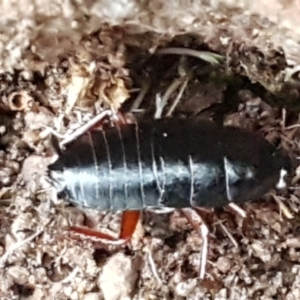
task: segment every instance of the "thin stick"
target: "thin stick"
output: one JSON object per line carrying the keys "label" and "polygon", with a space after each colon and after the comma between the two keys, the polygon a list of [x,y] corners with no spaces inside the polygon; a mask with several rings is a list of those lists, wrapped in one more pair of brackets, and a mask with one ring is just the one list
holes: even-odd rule
{"label": "thin stick", "polygon": [[228,205],[230,207],[243,218],[246,218],[247,214],[246,211],[241,208],[236,204],[232,202]]}
{"label": "thin stick", "polygon": [[150,251],[149,249],[148,256],[148,260],[150,267],[151,270],[154,276],[159,284],[163,284],[162,283],[161,277],[160,279],[156,266],[156,265],[153,259],[152,252],[152,243],[151,241]]}
{"label": "thin stick", "polygon": [[217,221],[217,222],[220,226],[222,229],[226,234],[229,238],[235,247],[236,248],[238,248],[238,244],[231,234],[220,220]]}
{"label": "thin stick", "polygon": [[70,142],[74,140],[81,135],[86,132],[95,125],[106,117],[108,116],[112,116],[113,112],[110,110],[106,110],[97,115],[92,119],[82,126],[76,130],[71,134],[64,138],[64,140],[59,143],[60,147],[61,147]]}
{"label": "thin stick", "polygon": [[167,117],[171,116],[173,112],[177,106],[179,102],[182,97],[183,93],[187,86],[189,79],[188,77],[183,83],[181,86],[181,87],[177,96],[172,105],[168,111],[166,115]]}
{"label": "thin stick", "polygon": [[40,230],[37,232],[25,239],[12,245],[0,259],[0,268],[3,268],[5,264],[5,263],[9,257],[10,256],[19,248],[20,248],[27,243],[28,243],[34,239],[44,231],[42,230]]}
{"label": "thin stick", "polygon": [[156,96],[156,110],[154,118],[156,119],[161,118],[164,107],[167,105],[169,99],[174,92],[179,88],[182,83],[186,78],[186,76],[185,76],[178,78],[174,79],[172,83],[171,83],[162,97],[159,95]]}
{"label": "thin stick", "polygon": [[169,54],[182,55],[186,55],[198,58],[214,65],[218,64],[224,59],[223,56],[207,51],[200,51],[187,48],[173,47],[168,47],[170,48],[165,48],[157,50],[155,54]]}
{"label": "thin stick", "polygon": [[154,115],[154,119],[158,119],[161,118],[164,107],[163,105],[163,101],[161,96],[158,92],[158,94],[156,94],[155,104],[156,106],[156,110]]}
{"label": "thin stick", "polygon": [[293,215],[288,208],[278,196],[273,193],[272,192],[272,196],[275,200],[279,206],[280,212],[282,212],[287,219],[293,219],[294,217]]}
{"label": "thin stick", "polygon": [[150,87],[150,81],[148,80],[143,82],[142,87],[140,91],[140,92],[137,97],[134,101],[131,107],[130,111],[138,110],[145,97]]}
{"label": "thin stick", "polygon": [[203,223],[201,226],[201,229],[203,241],[202,250],[200,256],[200,271],[199,275],[200,279],[203,279],[205,276],[206,268],[208,253],[208,235],[209,231],[207,226]]}
{"label": "thin stick", "polygon": [[209,230],[207,226],[204,222],[199,214],[199,212],[193,209],[189,208],[182,208],[184,209],[179,209],[192,225],[193,227],[202,238],[203,242],[201,251],[200,255],[199,276],[200,279],[204,279],[205,275],[207,262],[208,252],[208,236]]}

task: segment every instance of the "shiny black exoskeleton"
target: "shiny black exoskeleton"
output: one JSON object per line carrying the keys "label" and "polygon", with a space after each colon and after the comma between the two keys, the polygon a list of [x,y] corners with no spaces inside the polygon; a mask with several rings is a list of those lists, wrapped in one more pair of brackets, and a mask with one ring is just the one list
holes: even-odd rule
{"label": "shiny black exoskeleton", "polygon": [[181,208],[194,206],[205,207],[218,207],[227,205],[231,202],[240,203],[259,198],[274,187],[283,185],[285,174],[291,170],[291,160],[274,146],[258,135],[233,127],[221,127],[212,122],[192,119],[161,119],[150,122],[144,122],[137,124],[129,124],[104,130],[88,132],[71,143],[55,163],[49,166],[49,175],[53,180],[56,187],[66,193],[71,200],[82,206],[104,210],[120,211],[129,210],[140,210],[150,208]]}

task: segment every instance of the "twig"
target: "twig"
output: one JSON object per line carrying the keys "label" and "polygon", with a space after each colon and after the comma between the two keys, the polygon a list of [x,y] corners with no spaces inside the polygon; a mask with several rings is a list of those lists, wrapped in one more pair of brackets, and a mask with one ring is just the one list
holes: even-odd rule
{"label": "twig", "polygon": [[148,260],[150,267],[151,270],[158,283],[161,285],[162,283],[162,281],[157,271],[156,265],[153,259],[152,250],[152,242],[150,248],[150,249],[148,253]]}
{"label": "twig", "polygon": [[130,111],[136,110],[140,107],[142,102],[143,102],[144,98],[148,91],[150,87],[150,80],[147,80],[143,82],[142,87],[140,91],[140,92],[137,97],[134,101],[131,107]]}
{"label": "twig", "polygon": [[280,122],[282,129],[285,129],[286,127],[286,117],[287,113],[286,109],[283,108],[282,111],[282,118]]}
{"label": "twig", "polygon": [[284,214],[286,218],[291,219],[295,218],[294,217],[293,215],[288,208],[282,201],[278,196],[273,193],[271,194],[272,196],[275,200],[279,206],[280,211]]}
{"label": "twig", "polygon": [[189,79],[190,78],[186,78],[186,79],[181,86],[181,87],[177,96],[172,105],[169,109],[166,115],[167,117],[171,116],[173,112],[178,104],[183,94],[183,93],[187,86]]}
{"label": "twig", "polygon": [[164,107],[162,101],[163,103],[161,95],[159,93],[157,94],[156,95],[155,103],[156,107],[156,110],[154,115],[154,119],[158,119],[161,118]]}
{"label": "twig", "polygon": [[174,79],[172,83],[171,83],[162,97],[161,97],[159,93],[156,97],[156,110],[154,118],[156,119],[161,118],[164,107],[167,105],[169,99],[173,93],[177,90],[184,80],[186,80],[186,76],[185,76],[178,78]]}
{"label": "twig", "polygon": [[285,130],[292,130],[290,129],[300,128],[300,124],[293,124],[295,125],[291,125],[287,127],[285,127]]}
{"label": "twig", "polygon": [[187,48],[171,47],[167,48],[165,48],[157,50],[155,54],[166,54],[185,55],[192,56],[200,59],[210,63],[213,65],[217,65],[224,59],[223,56],[217,54],[212,52],[206,51],[200,51]]}
{"label": "twig", "polygon": [[235,247],[236,248],[238,248],[238,244],[231,234],[220,220],[218,218],[217,222],[225,233],[226,233],[229,238]]}
{"label": "twig", "polygon": [[62,283],[67,283],[73,279],[74,278],[75,278],[79,270],[79,269],[78,265],[77,267],[75,267],[71,273],[61,281],[59,282]]}
{"label": "twig", "polygon": [[45,130],[40,133],[40,135],[41,137],[46,136],[50,134],[54,135],[55,137],[63,139],[64,138],[66,137],[64,135],[59,133],[55,130],[49,126],[42,124],[41,123],[41,127],[45,128]]}
{"label": "twig", "polygon": [[228,205],[230,207],[243,218],[246,218],[247,214],[245,211],[236,204],[232,202]]}
{"label": "twig", "polygon": [[184,209],[179,209],[188,220],[196,231],[202,238],[203,243],[202,246],[200,254],[199,277],[200,279],[204,279],[205,275],[207,262],[208,252],[208,236],[209,230],[207,226],[204,222],[198,211],[188,208],[182,208]]}
{"label": "twig", "polygon": [[208,253],[208,235],[209,231],[207,226],[203,223],[201,226],[202,237],[203,239],[203,243],[200,256],[200,267],[199,265],[200,270],[199,275],[200,279],[203,279],[205,276],[206,268]]}
{"label": "twig", "polygon": [[12,255],[14,251],[15,251],[19,248],[20,248],[27,243],[28,243],[34,239],[43,232],[43,230],[39,230],[39,231],[35,233],[29,237],[21,241],[16,243],[9,248],[6,252],[5,255],[4,253],[0,259],[0,268],[3,268],[7,259],[8,259],[10,255]]}
{"label": "twig", "polygon": [[82,126],[76,130],[71,134],[64,138],[64,140],[59,143],[60,147],[61,147],[77,138],[77,137],[81,135],[97,124],[99,122],[108,116],[112,116],[113,112],[110,110],[106,110],[97,115],[92,119]]}

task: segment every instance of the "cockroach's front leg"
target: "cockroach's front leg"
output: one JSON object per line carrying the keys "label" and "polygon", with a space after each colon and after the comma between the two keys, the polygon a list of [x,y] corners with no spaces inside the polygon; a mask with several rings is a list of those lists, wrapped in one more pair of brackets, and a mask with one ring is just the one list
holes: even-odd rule
{"label": "cockroach's front leg", "polygon": [[114,242],[124,242],[124,243],[129,241],[135,231],[138,222],[140,217],[140,211],[127,211],[123,212],[122,217],[120,233],[118,238],[116,238],[110,235],[97,230],[95,230],[84,227],[71,226],[70,231],[87,236],[103,240]]}

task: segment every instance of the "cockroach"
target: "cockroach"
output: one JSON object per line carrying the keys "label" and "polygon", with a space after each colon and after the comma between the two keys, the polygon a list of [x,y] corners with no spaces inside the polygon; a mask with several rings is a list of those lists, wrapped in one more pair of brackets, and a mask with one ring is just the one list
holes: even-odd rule
{"label": "cockroach", "polygon": [[[141,211],[145,209],[181,209],[205,207],[213,208],[225,206],[231,203],[242,203],[259,198],[272,189],[283,187],[288,173],[291,169],[291,159],[259,135],[238,128],[227,126],[220,126],[213,122],[200,120],[192,118],[188,119],[167,118],[122,125],[100,130],[88,131],[67,145],[66,149],[54,163],[49,166],[49,175],[58,191],[65,193],[71,201],[82,207],[87,207],[105,211],[123,211],[120,239],[128,240],[134,232]],[[103,233],[96,233],[92,230],[86,228],[72,227],[77,232],[106,239],[113,238]]]}

